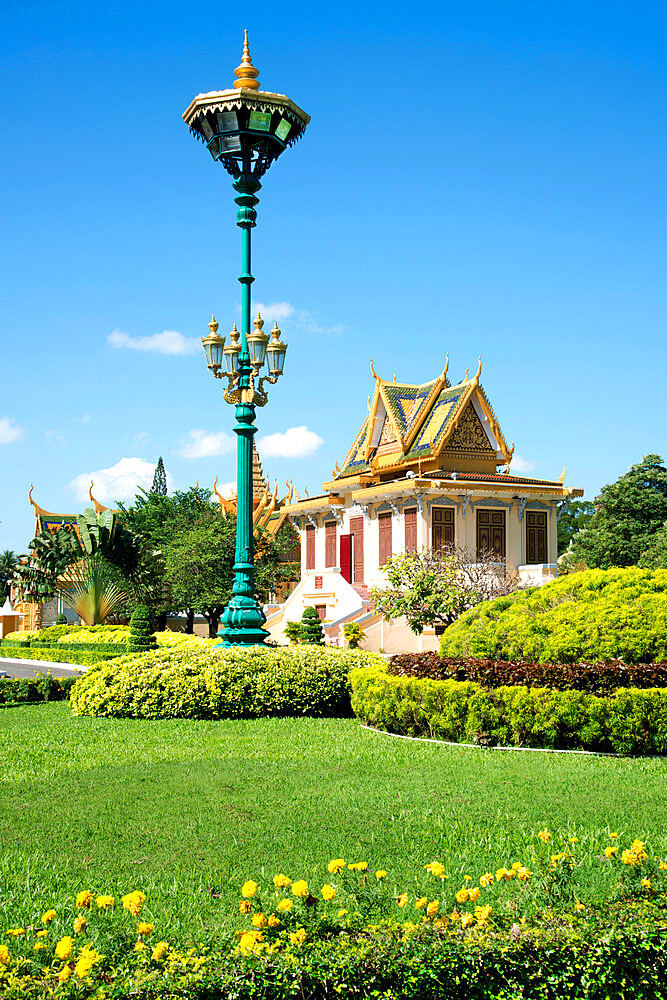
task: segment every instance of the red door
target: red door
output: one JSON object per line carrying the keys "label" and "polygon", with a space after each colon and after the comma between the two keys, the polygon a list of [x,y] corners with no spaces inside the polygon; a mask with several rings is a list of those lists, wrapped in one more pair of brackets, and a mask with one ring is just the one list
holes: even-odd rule
{"label": "red door", "polygon": [[364,579],[364,562],[363,539],[363,516],[351,518],[349,523],[351,535],[354,537],[353,550],[353,583],[361,583]]}
{"label": "red door", "polygon": [[352,583],[352,534],[340,535],[340,561],[341,575],[348,583]]}

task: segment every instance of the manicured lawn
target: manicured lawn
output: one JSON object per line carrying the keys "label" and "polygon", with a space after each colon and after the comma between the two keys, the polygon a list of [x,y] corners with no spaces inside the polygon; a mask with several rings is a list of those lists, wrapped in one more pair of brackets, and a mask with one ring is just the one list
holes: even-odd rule
{"label": "manicured lawn", "polygon": [[[392,886],[413,891],[424,881],[423,864],[439,858],[456,879],[528,858],[527,848],[541,827],[579,838],[577,858],[601,854],[611,829],[625,840],[638,836],[663,857],[667,852],[667,762],[460,749],[403,741],[362,730],[355,720],[147,721],[72,718],[66,703],[0,709],[0,869],[3,926],[21,925],[84,888],[120,895],[138,887],[148,894],[146,915],[152,914],[161,934],[194,942],[215,939],[224,928],[238,925],[239,886],[248,876],[263,881],[277,872],[323,884],[329,859],[339,856],[387,869]],[[583,876],[585,893],[592,902],[604,892],[593,868]]]}

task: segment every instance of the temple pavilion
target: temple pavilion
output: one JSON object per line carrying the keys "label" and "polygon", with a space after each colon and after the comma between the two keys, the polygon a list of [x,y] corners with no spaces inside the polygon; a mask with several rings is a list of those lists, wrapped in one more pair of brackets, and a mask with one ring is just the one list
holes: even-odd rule
{"label": "temple pavilion", "polygon": [[540,585],[557,576],[557,519],[563,505],[584,491],[564,486],[565,470],[557,480],[541,480],[513,475],[511,468],[514,445],[508,446],[488,397],[480,383],[481,358],[475,375],[450,384],[447,361],[442,374],[420,386],[381,379],[371,365],[374,387],[367,414],[341,466],[337,464],[321,495],[293,501],[281,508],[299,530],[301,538],[301,580],[284,605],[269,616],[266,626],[275,642],[285,643],[284,623],[299,619],[306,605],[316,606],[329,641],[342,644],[342,625],[357,620],[367,634],[364,648],[390,652],[438,648],[434,630],[415,637],[403,620],[384,622],[368,599],[370,586],[385,584],[383,565],[391,554],[426,548],[460,547],[471,553],[493,553],[517,573],[525,584]]}

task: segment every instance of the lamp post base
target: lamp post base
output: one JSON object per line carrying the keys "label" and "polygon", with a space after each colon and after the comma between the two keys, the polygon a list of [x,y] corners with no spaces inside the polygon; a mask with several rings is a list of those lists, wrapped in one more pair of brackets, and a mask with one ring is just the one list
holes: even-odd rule
{"label": "lamp post base", "polygon": [[267,618],[259,605],[253,598],[240,595],[235,595],[227,607],[221,620],[221,627],[217,634],[217,638],[221,640],[214,648],[237,646],[255,646],[264,644],[270,633],[262,627]]}

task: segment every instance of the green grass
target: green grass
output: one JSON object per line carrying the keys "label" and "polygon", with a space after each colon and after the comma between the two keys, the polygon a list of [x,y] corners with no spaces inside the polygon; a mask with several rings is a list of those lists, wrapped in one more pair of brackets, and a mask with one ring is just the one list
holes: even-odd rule
{"label": "green grass", "polygon": [[[578,838],[577,857],[599,855],[613,829],[624,842],[638,836],[663,858],[667,850],[667,761],[620,759],[534,753],[467,750],[399,740],[361,729],[355,720],[151,721],[72,717],[67,704],[48,703],[0,709],[0,864],[2,921],[5,926],[22,925],[86,887],[118,896],[138,887],[148,894],[146,919],[152,914],[160,935],[194,942],[214,939],[238,919],[239,886],[248,876],[262,882],[277,872],[323,884],[329,859],[338,856],[388,869],[390,885],[413,891],[424,881],[423,865],[437,857],[455,879],[528,858],[527,846],[543,826]],[[582,868],[580,889],[591,901],[609,891],[604,864]]]}

